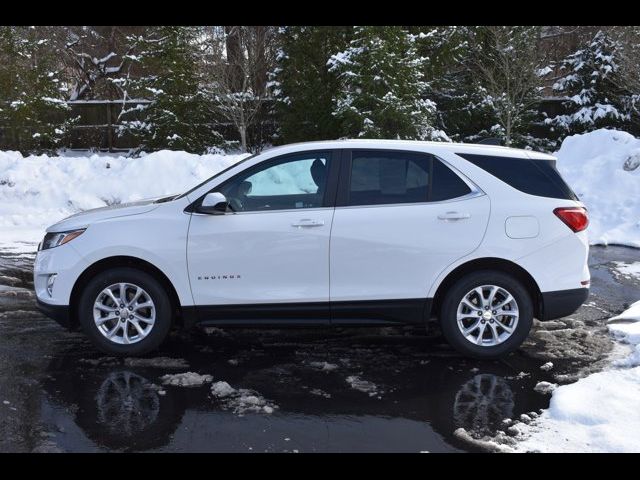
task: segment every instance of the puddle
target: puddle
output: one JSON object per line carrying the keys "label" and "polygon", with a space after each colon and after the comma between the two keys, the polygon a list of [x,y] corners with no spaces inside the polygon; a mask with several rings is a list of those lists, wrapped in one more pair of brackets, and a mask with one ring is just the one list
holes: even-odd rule
{"label": "puddle", "polygon": [[[533,390],[541,382],[571,381],[573,375],[605,356],[612,342],[601,332],[605,319],[639,297],[638,287],[611,273],[615,260],[630,263],[640,260],[640,250],[612,247],[592,249],[592,296],[576,314],[554,322],[538,323],[524,347],[502,361],[478,362],[460,357],[437,336],[412,328],[273,330],[231,329],[175,334],[156,356],[140,360],[105,357],[94,350],[81,334],[66,332],[34,311],[32,297],[11,304],[1,292],[29,290],[30,260],[23,257],[0,255],[0,278],[7,277],[0,292],[0,451],[269,451],[308,452],[409,451],[418,452],[481,451],[478,447],[453,434],[459,428],[478,436],[489,435],[504,427],[504,419],[516,419],[547,407],[550,396]],[[223,382],[229,385],[228,395],[223,395]]]}

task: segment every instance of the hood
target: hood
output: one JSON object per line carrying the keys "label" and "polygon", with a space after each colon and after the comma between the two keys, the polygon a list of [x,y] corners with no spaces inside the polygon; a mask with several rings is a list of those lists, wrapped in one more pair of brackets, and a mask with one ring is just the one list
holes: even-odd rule
{"label": "hood", "polygon": [[97,208],[83,211],[69,216],[47,228],[47,232],[65,231],[73,229],[86,227],[92,223],[107,219],[145,213],[157,208],[159,204],[153,202],[168,196],[162,196],[149,199]]}

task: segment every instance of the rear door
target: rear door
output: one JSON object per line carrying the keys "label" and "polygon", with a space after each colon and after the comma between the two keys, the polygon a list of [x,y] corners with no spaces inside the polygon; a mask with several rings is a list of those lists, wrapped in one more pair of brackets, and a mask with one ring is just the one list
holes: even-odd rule
{"label": "rear door", "polygon": [[362,309],[369,311],[370,319],[420,321],[427,293],[438,274],[451,263],[473,251],[481,243],[487,224],[490,210],[489,199],[462,175],[434,156],[425,153],[385,150],[354,150],[344,152],[330,244],[330,293],[333,319],[337,324],[349,317],[362,316]]}

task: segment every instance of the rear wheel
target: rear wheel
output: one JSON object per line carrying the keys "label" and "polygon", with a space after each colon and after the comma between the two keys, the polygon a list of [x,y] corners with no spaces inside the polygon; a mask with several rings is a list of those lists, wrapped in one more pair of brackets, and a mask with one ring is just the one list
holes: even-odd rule
{"label": "rear wheel", "polygon": [[114,355],[140,355],[158,348],[167,336],[171,326],[171,304],[167,294],[159,282],[146,272],[127,267],[112,269],[99,273],[86,285],[79,302],[79,319],[84,331],[97,348],[106,353]]}
{"label": "rear wheel", "polygon": [[510,275],[496,271],[487,270],[472,273],[458,280],[444,297],[440,314],[440,322],[444,336],[452,346],[465,355],[487,359],[500,357],[517,349],[529,333],[533,319],[533,303],[530,295],[520,281]]}

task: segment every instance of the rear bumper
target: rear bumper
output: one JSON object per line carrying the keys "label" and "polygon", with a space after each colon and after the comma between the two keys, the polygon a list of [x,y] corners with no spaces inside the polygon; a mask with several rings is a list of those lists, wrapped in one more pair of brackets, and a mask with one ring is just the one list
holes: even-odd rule
{"label": "rear bumper", "polygon": [[48,317],[54,320],[59,324],[68,330],[72,330],[72,324],[70,316],[70,311],[69,306],[65,305],[56,305],[48,304],[37,299],[37,306],[38,310]]}
{"label": "rear bumper", "polygon": [[560,318],[572,314],[585,302],[588,297],[589,292],[589,288],[577,288],[579,289],[562,290],[542,293],[542,318],[539,319],[543,321]]}

